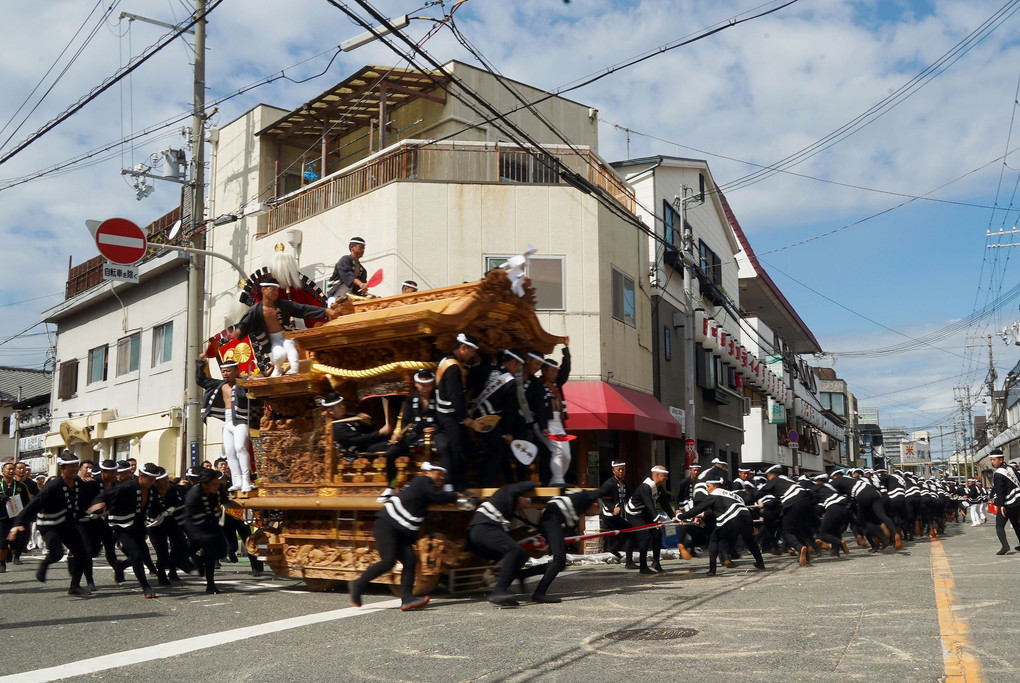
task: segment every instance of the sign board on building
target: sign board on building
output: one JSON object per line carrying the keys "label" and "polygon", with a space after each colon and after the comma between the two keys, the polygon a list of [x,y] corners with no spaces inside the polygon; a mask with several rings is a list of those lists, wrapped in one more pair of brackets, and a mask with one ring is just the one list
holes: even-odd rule
{"label": "sign board on building", "polygon": [[139,283],[139,272],[137,267],[131,266],[125,266],[106,263],[103,267],[104,280],[109,281],[118,281],[135,283]]}
{"label": "sign board on building", "polygon": [[45,434],[40,434],[23,437],[18,440],[18,450],[23,453],[42,449],[44,446]]}
{"label": "sign board on building", "polygon": [[768,400],[768,422],[771,424],[781,424],[786,422],[786,408],[782,403],[770,397]]}
{"label": "sign board on building", "polygon": [[780,355],[768,355],[765,359],[766,367],[779,378],[784,378],[783,357]]}
{"label": "sign board on building", "polygon": [[669,406],[669,412],[680,425],[682,431],[686,431],[685,416],[685,410],[674,406]]}

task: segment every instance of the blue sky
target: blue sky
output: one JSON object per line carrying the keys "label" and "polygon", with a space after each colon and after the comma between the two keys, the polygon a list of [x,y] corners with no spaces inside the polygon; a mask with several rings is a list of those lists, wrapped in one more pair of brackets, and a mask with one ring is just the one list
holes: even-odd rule
{"label": "blue sky", "polygon": [[[903,342],[891,329],[914,338],[945,328],[1015,285],[1019,258],[1006,249],[988,250],[986,232],[1017,224],[1017,211],[985,207],[1010,207],[1020,172],[1020,157],[995,160],[1020,144],[1020,126],[1013,121],[1020,66],[1016,38],[1020,15],[1003,15],[1001,25],[896,107],[831,147],[788,170],[820,180],[782,173],[726,194],[756,252],[827,351],[861,351]],[[934,63],[1005,5],[1002,0],[801,2],[641,63],[566,95],[600,109],[600,154],[611,161],[626,157],[626,135],[610,124],[632,128],[630,155],[667,154],[707,159],[719,184],[727,184],[755,170],[754,164],[771,165],[851,121]],[[117,86],[0,169],[0,235],[9,246],[0,275],[0,341],[35,323],[40,311],[60,301],[69,255],[76,264],[95,256],[83,219],[122,215],[144,224],[176,203],[176,188],[165,184],[140,203],[118,171],[171,144],[180,145],[179,124],[70,172],[4,189],[9,181],[65,160],[189,109],[191,49],[178,43],[158,55],[121,88]],[[459,28],[505,75],[552,91],[760,6],[760,0],[707,2],[656,0],[510,3],[494,0],[468,0],[455,14]],[[103,26],[85,15],[94,3],[52,0],[46,4],[5,8],[10,37],[0,47],[0,127],[9,119],[82,23],[97,34],[10,143],[22,139],[164,33],[154,26],[116,21],[121,10],[172,22],[184,17],[184,0],[120,0]],[[227,0],[211,15],[207,78],[211,98],[227,93],[281,70],[297,81],[325,70],[338,42],[361,31],[324,1]],[[967,347],[967,335],[993,334],[1017,318],[1016,303],[937,344],[888,357],[835,357],[835,369],[868,404],[881,407],[884,423],[920,427],[935,423],[951,410],[954,384],[976,386],[985,378],[987,349]],[[374,44],[336,58],[326,74],[301,85],[282,79],[221,104],[212,125],[228,122],[260,101],[291,109],[367,63],[398,63],[386,47]],[[46,336],[25,336],[0,346],[0,365],[40,365],[45,357]],[[851,188],[845,184],[942,199],[958,204],[917,201],[826,237],[810,239],[899,204],[907,198]],[[474,61],[446,30],[425,45],[436,58]],[[386,15],[439,13],[412,3],[389,0],[376,4]],[[994,349],[1001,376],[1018,361],[1017,348],[996,340]],[[429,24],[416,20],[409,32],[421,37]]]}

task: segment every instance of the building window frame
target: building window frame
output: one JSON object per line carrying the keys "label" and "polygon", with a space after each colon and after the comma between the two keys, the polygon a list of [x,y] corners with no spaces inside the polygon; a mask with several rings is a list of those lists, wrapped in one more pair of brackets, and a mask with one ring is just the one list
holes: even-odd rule
{"label": "building window frame", "polygon": [[623,271],[612,265],[611,270],[611,297],[612,317],[617,320],[631,327],[636,327],[637,308],[636,301],[636,284],[634,279]]}
{"label": "building window frame", "polygon": [[108,345],[102,345],[89,350],[88,355],[87,385],[96,384],[107,380],[108,372],[108,363],[109,349]]}
{"label": "building window frame", "polygon": [[[525,268],[525,273],[531,280],[531,286],[535,290],[536,306],[536,311],[566,311],[566,256],[530,256]],[[514,255],[486,254],[483,258],[483,272],[487,273],[504,263]],[[558,262],[559,278],[559,286],[551,279],[537,279],[532,275],[540,276],[544,266]]]}
{"label": "building window frame", "polygon": [[168,363],[172,360],[173,352],[173,321],[169,321],[160,325],[157,325],[152,328],[152,340],[151,367],[155,368],[161,365]]}
{"label": "building window frame", "polygon": [[116,373],[117,377],[129,374],[138,370],[140,366],[140,358],[141,336],[139,331],[118,340],[117,345],[117,364]]}
{"label": "building window frame", "polygon": [[78,373],[79,363],[78,359],[73,359],[59,364],[57,387],[57,397],[60,401],[72,398],[77,394],[78,384]]}

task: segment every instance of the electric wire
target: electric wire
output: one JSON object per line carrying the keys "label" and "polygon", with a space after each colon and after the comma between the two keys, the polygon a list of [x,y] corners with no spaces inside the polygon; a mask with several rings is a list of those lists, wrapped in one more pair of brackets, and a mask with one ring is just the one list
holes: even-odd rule
{"label": "electric wire", "polygon": [[63,112],[45,124],[29,137],[17,144],[14,148],[0,156],[0,165],[7,162],[85,106],[111,87],[132,73],[170,43],[206,17],[220,5],[225,0],[213,0],[201,15],[190,18],[188,23],[167,33],[158,41],[144,50],[139,56],[131,61],[127,67],[120,69],[86,94]]}

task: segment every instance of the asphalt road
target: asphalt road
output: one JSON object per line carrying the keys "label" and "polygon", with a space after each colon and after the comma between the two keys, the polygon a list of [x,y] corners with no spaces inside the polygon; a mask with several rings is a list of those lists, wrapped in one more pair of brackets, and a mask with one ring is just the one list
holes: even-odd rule
{"label": "asphalt road", "polygon": [[706,577],[707,559],[664,561],[665,574],[645,577],[616,565],[572,567],[561,574],[551,590],[565,599],[560,605],[525,604],[517,609],[495,609],[478,596],[451,597],[438,590],[427,609],[403,614],[386,586],[373,590],[360,610],[350,607],[345,592],[310,593],[295,581],[246,576],[247,565],[225,565],[219,579],[228,592],[207,597],[196,577],[147,601],[131,582],[114,587],[110,570],[99,570],[100,591],[89,598],[68,598],[63,570],[55,566],[46,585],[33,580],[36,558],[0,577],[0,680],[392,681],[814,681],[1020,681],[1014,647],[1020,622],[1020,552],[999,557],[992,523],[976,528],[954,523],[942,541],[907,544],[903,551],[871,555],[852,544],[849,559],[822,559],[803,569],[790,557],[766,556],[767,572],[755,572],[748,557],[713,578]]}

